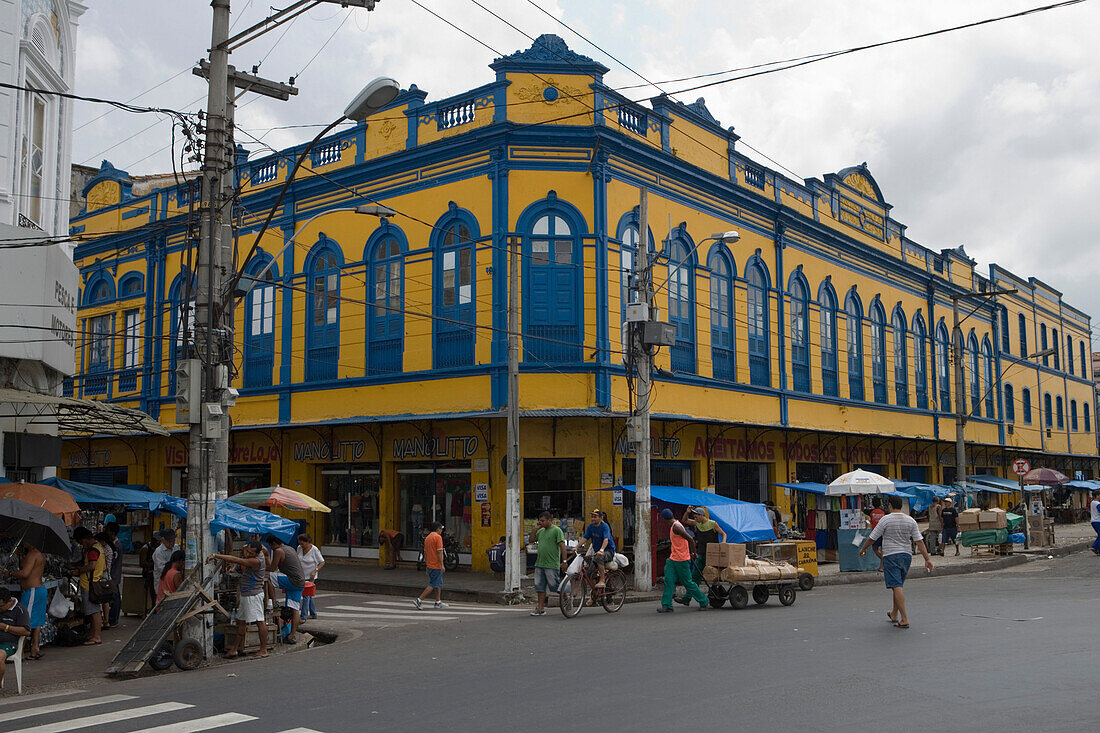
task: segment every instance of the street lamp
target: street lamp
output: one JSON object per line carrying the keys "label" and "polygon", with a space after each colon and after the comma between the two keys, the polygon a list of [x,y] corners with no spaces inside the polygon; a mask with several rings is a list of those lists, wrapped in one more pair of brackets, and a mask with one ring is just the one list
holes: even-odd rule
{"label": "street lamp", "polygon": [[656,289],[652,295],[656,295],[668,282],[671,277],[673,272],[677,271],[683,264],[687,262],[700,246],[709,241],[714,241],[731,245],[740,240],[740,235],[738,231],[731,230],[725,232],[712,234],[696,243],[680,262],[670,269],[670,274],[660,286]]}
{"label": "street lamp", "polygon": [[[395,99],[400,92],[400,86],[394,79],[387,77],[378,77],[367,84],[352,100],[345,109],[343,114],[323,129],[303,149],[287,177],[256,236],[251,248],[242,261],[246,263],[259,248],[259,244],[301,165],[305,158],[316,144],[320,140],[338,125],[348,119],[358,122],[364,121],[370,115],[383,108]],[[383,217],[392,216],[397,213],[387,207],[365,205],[349,210]],[[238,272],[227,291],[232,295],[236,293],[242,274]],[[292,237],[280,254],[294,241]],[[270,263],[259,275],[265,274],[270,267]],[[332,213],[336,210],[330,210],[322,213]],[[304,224],[295,235],[303,229]]]}

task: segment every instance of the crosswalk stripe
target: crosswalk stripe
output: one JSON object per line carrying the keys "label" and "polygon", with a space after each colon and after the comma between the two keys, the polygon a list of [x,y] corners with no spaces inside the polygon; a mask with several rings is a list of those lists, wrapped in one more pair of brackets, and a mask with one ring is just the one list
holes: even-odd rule
{"label": "crosswalk stripe", "polygon": [[[474,606],[459,604],[447,603],[448,607],[444,610],[448,612],[478,613],[485,614],[496,614],[502,612],[503,608],[500,610],[483,606]],[[410,601],[403,601],[370,600],[363,601],[363,605],[376,606],[396,606],[408,608]],[[425,601],[425,607],[431,607],[435,601]],[[338,608],[338,606],[333,606],[333,608]]]}
{"label": "crosswalk stripe", "polygon": [[321,733],[313,729],[306,728],[302,727],[297,727],[299,728],[290,729],[278,732],[281,733]]}
{"label": "crosswalk stripe", "polygon": [[150,728],[142,728],[140,733],[195,733],[245,722],[258,719],[253,716],[233,712]]}
{"label": "crosswalk stripe", "polygon": [[82,693],[84,690],[64,690],[58,691],[39,693],[30,695],[14,696],[8,699],[0,700],[0,707],[13,704],[17,702],[22,703],[27,703],[32,701]]}
{"label": "crosswalk stripe", "polygon": [[[371,611],[387,612],[396,607],[406,611],[414,609],[413,604],[406,603],[384,602],[372,602],[368,605],[360,606],[349,606],[339,605],[330,607],[336,611]],[[423,610],[435,614],[457,615],[470,616],[482,616],[495,615],[494,612],[457,610],[453,608],[435,609],[430,605],[426,603]]]}
{"label": "crosswalk stripe", "polygon": [[104,725],[141,717],[180,710],[194,707],[193,705],[175,702],[168,702],[123,710],[32,727],[15,731],[10,731],[6,733],[61,733],[88,727]]}
{"label": "crosswalk stripe", "polygon": [[[381,620],[388,619],[404,619],[422,621],[449,621],[458,620],[458,617],[434,613],[430,614],[413,611],[407,614],[390,611],[384,611],[370,612],[365,609],[356,609],[360,613],[327,613],[324,618],[337,620],[346,619],[377,619]],[[304,628],[308,631],[308,625]]]}
{"label": "crosswalk stripe", "polygon": [[73,700],[61,703],[17,710],[0,714],[0,723],[41,715],[45,715],[68,710],[136,699],[130,695],[110,695],[101,697]]}

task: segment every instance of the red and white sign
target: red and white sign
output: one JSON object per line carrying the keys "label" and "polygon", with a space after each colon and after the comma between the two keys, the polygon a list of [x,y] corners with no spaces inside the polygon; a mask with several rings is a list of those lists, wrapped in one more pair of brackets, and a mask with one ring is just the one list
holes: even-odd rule
{"label": "red and white sign", "polygon": [[1028,473],[1031,469],[1030,463],[1025,459],[1016,459],[1012,465],[1013,470],[1016,475],[1022,476]]}

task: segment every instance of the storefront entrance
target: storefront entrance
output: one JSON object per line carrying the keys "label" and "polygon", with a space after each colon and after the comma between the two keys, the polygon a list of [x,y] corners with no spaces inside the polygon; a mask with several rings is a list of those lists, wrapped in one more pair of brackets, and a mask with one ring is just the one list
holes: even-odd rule
{"label": "storefront entrance", "polygon": [[769,501],[769,469],[772,464],[764,463],[732,462],[715,462],[715,491],[718,495],[747,502],[760,503]]}
{"label": "storefront entrance", "polygon": [[584,508],[583,459],[524,459],[523,464],[523,519],[527,522],[533,522],[544,511],[549,511],[556,520],[585,520]]}
{"label": "storefront entrance", "polygon": [[[328,466],[321,471],[323,487],[324,503],[333,511],[325,516],[325,528],[324,545],[329,546],[347,547],[347,557],[377,557],[377,537],[379,514],[380,470],[378,464],[353,464],[342,466]],[[353,552],[353,548],[372,548],[367,551]]]}
{"label": "storefront entrance", "polygon": [[402,552],[402,559],[416,560],[421,542],[421,534],[434,520],[443,523],[445,531],[454,536],[458,544],[461,562],[471,563],[471,465],[469,461],[413,462],[400,464],[396,471],[400,498],[400,527],[405,536],[405,548],[412,548]]}

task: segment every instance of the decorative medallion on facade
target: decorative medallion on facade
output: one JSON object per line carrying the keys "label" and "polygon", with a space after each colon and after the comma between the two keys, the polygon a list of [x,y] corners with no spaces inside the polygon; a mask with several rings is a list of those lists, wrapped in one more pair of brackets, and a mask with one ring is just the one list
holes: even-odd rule
{"label": "decorative medallion on facade", "polygon": [[543,81],[531,84],[525,87],[521,87],[516,90],[516,97],[525,102],[531,102],[542,101],[549,105],[553,105],[566,99],[575,99],[591,93],[572,86],[565,85],[553,78],[548,78]]}

